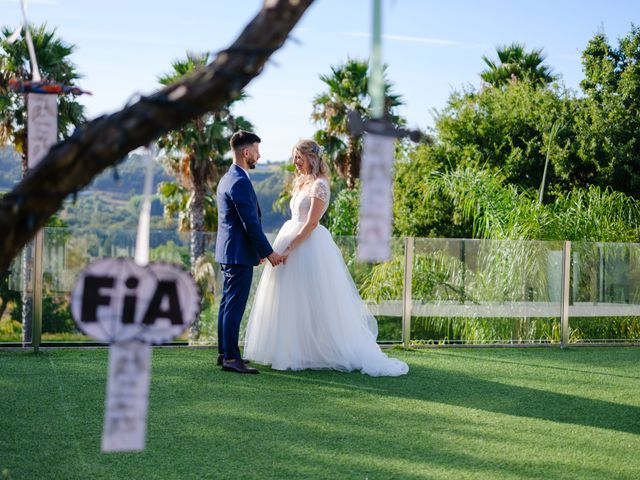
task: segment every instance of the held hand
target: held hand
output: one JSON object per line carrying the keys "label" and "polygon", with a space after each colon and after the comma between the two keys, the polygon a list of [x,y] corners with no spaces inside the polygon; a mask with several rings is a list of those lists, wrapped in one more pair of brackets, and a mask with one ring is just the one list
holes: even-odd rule
{"label": "held hand", "polygon": [[266,259],[265,258],[261,258],[259,261],[259,265],[262,265],[265,261]]}
{"label": "held hand", "polygon": [[267,258],[271,264],[274,267],[282,263],[282,256],[275,252],[272,252]]}

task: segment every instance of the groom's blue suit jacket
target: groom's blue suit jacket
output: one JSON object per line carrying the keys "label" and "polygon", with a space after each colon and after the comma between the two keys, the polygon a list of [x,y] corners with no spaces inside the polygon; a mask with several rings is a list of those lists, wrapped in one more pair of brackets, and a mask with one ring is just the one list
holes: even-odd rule
{"label": "groom's blue suit jacket", "polygon": [[229,170],[220,180],[217,190],[218,226],[216,245],[216,261],[221,264],[258,265],[261,258],[264,258],[274,252],[262,229],[261,220],[261,214],[255,192],[246,172],[239,166],[232,164]]}

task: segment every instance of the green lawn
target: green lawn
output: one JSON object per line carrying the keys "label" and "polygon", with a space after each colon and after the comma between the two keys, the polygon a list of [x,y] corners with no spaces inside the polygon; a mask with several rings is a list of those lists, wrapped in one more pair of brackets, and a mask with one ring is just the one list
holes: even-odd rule
{"label": "green lawn", "polygon": [[597,479],[640,478],[640,348],[516,349],[434,349],[415,352],[389,351],[410,364],[410,375],[398,378],[378,378],[327,371],[279,372],[260,367],[261,375],[237,375],[214,368],[215,350],[178,348],[154,350],[146,451],[139,453],[100,454],[107,350],[54,350],[39,354],[0,352],[0,473],[0,478],[23,479],[328,479],[494,478],[499,479]]}

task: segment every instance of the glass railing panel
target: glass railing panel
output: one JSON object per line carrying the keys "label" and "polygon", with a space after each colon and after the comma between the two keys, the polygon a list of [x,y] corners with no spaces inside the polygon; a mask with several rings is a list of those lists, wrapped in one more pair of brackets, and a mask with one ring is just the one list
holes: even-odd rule
{"label": "glass railing panel", "polygon": [[25,338],[23,335],[23,327],[25,322],[23,316],[23,303],[30,304],[32,300],[32,289],[30,283],[25,284],[25,278],[30,280],[30,276],[24,277],[22,273],[28,265],[23,265],[24,257],[24,252],[21,252],[11,263],[10,268],[0,276],[0,292],[1,297],[0,312],[0,343],[12,342],[22,342]]}
{"label": "glass railing panel", "polygon": [[[378,264],[357,261],[357,239],[353,237],[335,237],[334,240],[340,251],[356,287],[378,322],[378,341],[382,343],[401,341],[401,316],[395,312],[390,312],[380,304],[380,300],[372,286],[376,284],[376,275],[379,270],[391,268],[394,272],[394,276],[402,278],[404,270],[403,266],[404,256],[404,239],[391,239],[393,256],[389,262]],[[217,342],[217,317],[223,278],[218,273],[217,278],[215,299],[206,315],[201,315],[202,330],[197,343],[208,344]],[[251,291],[241,325],[240,338],[244,338],[247,323],[265,264],[254,269]],[[402,301],[402,287],[384,293],[383,298],[394,301]],[[275,238],[275,234],[266,235],[272,243]],[[219,265],[215,265],[216,272],[219,272]],[[300,294],[312,294],[312,291]]]}
{"label": "glass railing panel", "polygon": [[569,308],[570,342],[640,342],[640,244],[617,243],[572,242],[571,294],[571,302]]}
{"label": "glass railing panel", "polygon": [[[76,329],[69,308],[70,295],[77,277],[84,268],[92,262],[101,258],[120,257],[133,257],[135,253],[136,231],[132,230],[105,231],[99,230],[86,231],[58,228],[45,228],[44,233],[43,262],[43,311],[42,342],[53,343],[84,342],[93,342],[91,338],[85,336]],[[180,265],[187,270],[190,270],[189,247],[190,237],[188,233],[179,233],[175,231],[155,230],[150,232],[149,248],[150,261],[165,261]],[[212,258],[215,239],[213,234],[203,233],[201,238],[207,257]],[[11,284],[17,291],[22,291],[21,269],[16,268],[16,274],[11,274]],[[208,295],[203,302],[202,318],[208,314]],[[208,287],[204,279],[202,283],[204,289],[214,290],[216,286]],[[188,331],[177,340],[187,340]]]}
{"label": "glass railing panel", "polygon": [[402,309],[397,309],[395,305],[401,305],[403,300],[403,289],[405,250],[405,238],[391,238],[391,257],[387,262],[374,263],[362,262],[357,259],[357,237],[336,237],[335,241],[340,249],[348,269],[361,296],[378,322],[378,342],[385,343],[400,342],[402,338]]}
{"label": "glass railing panel", "polygon": [[541,343],[558,342],[560,338],[559,326],[562,270],[562,242],[468,240],[464,239],[433,239],[421,238],[415,240],[412,279],[412,341],[430,343]]}

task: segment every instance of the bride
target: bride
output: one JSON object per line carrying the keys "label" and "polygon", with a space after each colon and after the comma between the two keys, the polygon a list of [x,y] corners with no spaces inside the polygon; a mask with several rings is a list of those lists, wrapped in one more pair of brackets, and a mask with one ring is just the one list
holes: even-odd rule
{"label": "bride", "polygon": [[277,267],[266,264],[258,287],[246,330],[244,356],[260,364],[269,364],[275,370],[330,369],[345,371],[359,370],[371,376],[396,376],[408,373],[407,363],[387,357],[376,343],[377,323],[360,297],[341,255],[328,230],[318,223],[329,203],[330,191],[327,175],[328,169],[322,157],[319,145],[311,140],[300,140],[293,149],[293,159],[297,171],[290,204],[292,216],[282,227],[273,245],[274,250],[287,257],[285,264]]}

